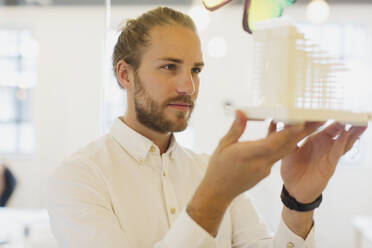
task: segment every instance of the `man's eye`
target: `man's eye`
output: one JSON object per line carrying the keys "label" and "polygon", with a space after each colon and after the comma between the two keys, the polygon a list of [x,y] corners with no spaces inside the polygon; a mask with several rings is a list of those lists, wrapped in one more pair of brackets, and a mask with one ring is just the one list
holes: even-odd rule
{"label": "man's eye", "polygon": [[176,69],[176,65],[172,64],[170,64],[162,66],[162,68],[166,69],[167,70],[175,70]]}
{"label": "man's eye", "polygon": [[200,73],[201,72],[201,68],[197,67],[196,67],[192,69],[192,72],[195,73]]}

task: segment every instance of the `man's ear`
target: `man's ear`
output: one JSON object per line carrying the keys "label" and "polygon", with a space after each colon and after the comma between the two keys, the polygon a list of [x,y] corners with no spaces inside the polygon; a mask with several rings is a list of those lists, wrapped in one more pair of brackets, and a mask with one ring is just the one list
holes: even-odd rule
{"label": "man's ear", "polygon": [[117,64],[116,69],[116,75],[119,83],[123,88],[128,89],[132,83],[133,77],[132,72],[133,74],[133,70],[131,65],[127,64],[124,60],[120,60]]}

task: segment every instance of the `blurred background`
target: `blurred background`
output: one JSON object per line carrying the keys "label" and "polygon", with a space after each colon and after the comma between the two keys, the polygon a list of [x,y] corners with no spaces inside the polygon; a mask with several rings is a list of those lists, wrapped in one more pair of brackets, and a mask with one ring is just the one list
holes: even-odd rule
{"label": "blurred background", "polygon": [[[200,94],[188,128],[177,136],[180,143],[201,153],[212,153],[219,140],[229,128],[233,118],[227,114],[226,107],[230,104],[243,105],[249,102],[250,80],[253,47],[252,36],[242,30],[243,1],[235,1],[215,12],[206,11],[199,0],[114,0],[107,7],[104,0],[0,0],[0,164],[5,165],[13,174],[17,181],[15,189],[5,207],[0,208],[0,247],[56,247],[49,228],[45,194],[48,183],[48,179],[58,165],[73,152],[107,132],[115,118],[124,113],[126,106],[125,91],[118,88],[112,73],[111,54],[118,34],[117,30],[123,20],[136,17],[145,11],[160,5],[171,7],[189,14],[193,17],[198,27],[206,66],[201,75]],[[285,8],[284,16],[291,18],[303,32],[345,63],[350,69],[347,76],[350,80],[345,89],[345,93],[354,100],[349,104],[362,111],[371,111],[372,79],[372,0],[298,0],[296,4]],[[325,191],[321,208],[316,211],[316,231],[317,247],[358,248],[372,247],[372,210],[372,133],[368,129],[350,153],[343,158],[334,176]],[[282,183],[278,164],[273,169],[271,175],[247,193],[251,196],[259,212],[271,230],[275,231],[280,219],[281,206],[280,195]],[[268,122],[260,123],[249,123],[242,140],[258,139],[265,135]]]}

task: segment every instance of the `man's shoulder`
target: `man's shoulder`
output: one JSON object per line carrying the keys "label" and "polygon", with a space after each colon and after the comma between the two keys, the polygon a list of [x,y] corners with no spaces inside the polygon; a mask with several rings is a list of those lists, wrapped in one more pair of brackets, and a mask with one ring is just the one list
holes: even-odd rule
{"label": "man's shoulder", "polygon": [[104,188],[103,177],[100,166],[101,163],[99,158],[102,157],[109,138],[107,134],[89,143],[72,154],[60,163],[51,175],[48,180],[47,199],[48,197],[48,208],[55,208],[57,203],[63,199],[66,201],[74,201],[84,197],[81,192],[102,192],[106,190]]}
{"label": "man's shoulder", "polygon": [[82,147],[68,156],[67,158],[62,161],[57,170],[67,170],[71,172],[71,170],[91,169],[96,166],[100,164],[99,161],[105,156],[102,156],[110,142],[112,142],[109,135],[104,135]]}
{"label": "man's shoulder", "polygon": [[86,160],[95,161],[97,156],[104,151],[104,149],[107,145],[107,143],[109,140],[108,134],[103,136],[95,140],[90,142],[84,146],[72,153],[65,161],[76,160]]}

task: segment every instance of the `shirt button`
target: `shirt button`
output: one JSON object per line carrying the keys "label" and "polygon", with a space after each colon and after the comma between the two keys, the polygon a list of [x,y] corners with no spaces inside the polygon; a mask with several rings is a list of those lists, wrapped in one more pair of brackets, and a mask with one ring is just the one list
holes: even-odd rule
{"label": "shirt button", "polygon": [[143,165],[145,161],[142,157],[141,159],[140,157],[139,162],[142,166]]}
{"label": "shirt button", "polygon": [[175,160],[173,156],[170,156],[170,160],[173,161]]}
{"label": "shirt button", "polygon": [[166,173],[164,171],[163,174],[164,178],[166,175]]}
{"label": "shirt button", "polygon": [[150,152],[155,152],[155,147],[153,146],[150,147]]}
{"label": "shirt button", "polygon": [[292,242],[288,242],[287,244],[287,248],[294,248],[295,246]]}
{"label": "shirt button", "polygon": [[176,209],[174,208],[170,208],[170,211],[173,216],[176,212]]}

